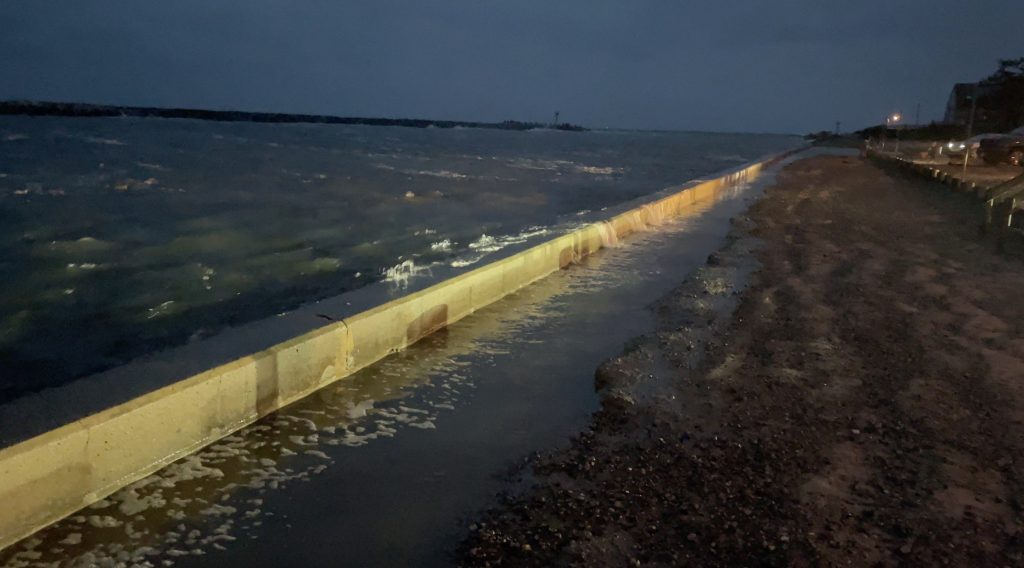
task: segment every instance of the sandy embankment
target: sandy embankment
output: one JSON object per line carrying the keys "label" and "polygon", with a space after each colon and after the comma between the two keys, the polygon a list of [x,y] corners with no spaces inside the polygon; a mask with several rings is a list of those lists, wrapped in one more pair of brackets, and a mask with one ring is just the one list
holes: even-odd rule
{"label": "sandy embankment", "polygon": [[458,559],[466,565],[895,565],[1010,566],[1024,561],[1024,263],[997,254],[977,236],[976,211],[941,187],[894,177],[857,158],[817,157],[791,164],[747,217],[738,220],[727,244],[700,274],[654,304],[659,325],[597,371],[597,380],[605,390],[605,406],[571,449],[538,459],[534,487],[512,497],[473,526]]}

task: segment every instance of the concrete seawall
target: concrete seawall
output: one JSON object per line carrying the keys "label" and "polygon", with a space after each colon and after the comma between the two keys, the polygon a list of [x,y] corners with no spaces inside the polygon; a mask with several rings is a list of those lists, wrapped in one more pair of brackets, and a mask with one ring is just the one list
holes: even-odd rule
{"label": "concrete seawall", "polygon": [[783,157],[779,156],[743,167],[713,180],[692,183],[667,196],[545,242],[508,257],[231,362],[206,371],[4,449],[0,453],[0,543],[4,547],[158,469],[330,383],[343,378],[500,299],[623,238],[681,214],[695,204],[715,197],[718,192],[757,173],[766,165]]}
{"label": "concrete seawall", "polygon": [[1011,174],[1002,180],[980,183],[931,165],[918,163],[901,157],[870,152],[869,156],[879,162],[897,167],[928,179],[951,186],[954,190],[971,194],[978,198],[978,205],[981,212],[980,226],[984,231],[994,233],[1001,243],[1010,238],[1019,243],[1021,235],[1021,225],[1018,219],[1024,210],[1024,174]]}

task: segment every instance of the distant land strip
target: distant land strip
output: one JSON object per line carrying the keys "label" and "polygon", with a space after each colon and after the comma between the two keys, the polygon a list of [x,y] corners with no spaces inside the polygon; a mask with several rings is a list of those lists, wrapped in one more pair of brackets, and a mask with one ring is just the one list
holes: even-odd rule
{"label": "distant land strip", "polygon": [[211,110],[197,109],[123,106],[39,101],[1,101],[0,106],[0,115],[95,117],[144,117],[177,118],[232,122],[344,124],[385,126],[453,128],[458,127],[515,130],[554,129],[569,131],[587,131],[583,127],[567,123],[549,124],[508,120],[496,123],[421,119],[343,117],[324,115]]}

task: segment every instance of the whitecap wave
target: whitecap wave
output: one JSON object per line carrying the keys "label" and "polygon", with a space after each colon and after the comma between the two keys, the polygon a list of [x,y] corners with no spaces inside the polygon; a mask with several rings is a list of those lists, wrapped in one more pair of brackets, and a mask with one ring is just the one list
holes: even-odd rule
{"label": "whitecap wave", "polygon": [[470,249],[485,252],[493,252],[501,249],[502,248],[499,244],[497,238],[484,234],[482,236],[468,245]]}
{"label": "whitecap wave", "polygon": [[743,156],[738,155],[734,154],[725,155],[717,154],[710,154],[706,156],[706,159],[718,161],[739,162],[746,162],[748,159]]}
{"label": "whitecap wave", "polygon": [[166,167],[159,164],[154,163],[150,163],[139,161],[135,161],[136,165],[140,167],[152,170],[161,171],[167,171]]}
{"label": "whitecap wave", "polygon": [[446,170],[430,171],[432,170],[420,170],[413,173],[420,175],[453,179],[466,179],[471,176],[457,172]]}
{"label": "whitecap wave", "polygon": [[452,243],[448,238],[443,240],[431,243],[430,247],[432,251],[450,251],[452,247]]}
{"label": "whitecap wave", "polygon": [[118,139],[96,137],[88,136],[90,137],[85,137],[85,140],[91,143],[107,145],[111,145],[122,146],[126,144]]}
{"label": "whitecap wave", "polygon": [[465,267],[470,266],[480,261],[486,255],[480,255],[473,257],[469,257],[457,259],[449,263],[452,268],[461,268]]}
{"label": "whitecap wave", "polygon": [[511,160],[509,163],[510,167],[530,170],[538,170],[557,171],[566,167],[574,165],[575,162],[563,160],[547,160],[523,158]]}
{"label": "whitecap wave", "polygon": [[373,167],[381,170],[392,171],[412,176],[413,175],[435,177],[451,179],[468,179],[474,177],[463,173],[447,170],[423,170],[399,169],[390,165],[382,163],[374,163]]}
{"label": "whitecap wave", "polygon": [[409,281],[413,278],[425,274],[429,276],[432,275],[429,266],[417,266],[413,260],[406,260],[401,263],[392,267],[383,269],[382,272],[383,277],[382,281],[392,283],[395,287],[404,289],[408,287]]}
{"label": "whitecap wave", "polygon": [[469,244],[468,248],[476,254],[461,257],[448,263],[451,267],[458,268],[469,266],[478,262],[491,253],[499,251],[511,245],[520,244],[525,242],[532,238],[550,233],[550,228],[539,226],[531,226],[516,234],[496,237],[484,234],[476,240]]}
{"label": "whitecap wave", "polygon": [[577,172],[595,175],[601,175],[605,176],[612,175],[621,174],[625,171],[622,167],[600,166],[579,165],[575,168]]}
{"label": "whitecap wave", "polygon": [[566,172],[582,173],[594,175],[615,175],[624,173],[625,169],[621,167],[605,166],[598,166],[583,164],[568,160],[515,159],[509,162],[509,166],[520,169],[548,171],[559,173]]}

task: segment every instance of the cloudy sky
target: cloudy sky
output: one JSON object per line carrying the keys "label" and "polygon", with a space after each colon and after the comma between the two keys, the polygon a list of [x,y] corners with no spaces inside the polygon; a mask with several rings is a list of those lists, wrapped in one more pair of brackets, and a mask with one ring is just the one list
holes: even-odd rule
{"label": "cloudy sky", "polygon": [[316,0],[51,1],[0,0],[0,99],[22,98],[119,104],[471,120],[546,120],[558,109],[566,121],[597,127],[797,132],[831,128],[837,119],[850,128],[864,126],[897,109],[912,118],[920,102],[922,120],[940,118],[952,83],[977,79],[993,71],[999,58],[1024,56],[1022,0],[903,0],[679,1],[661,0],[465,0]]}

